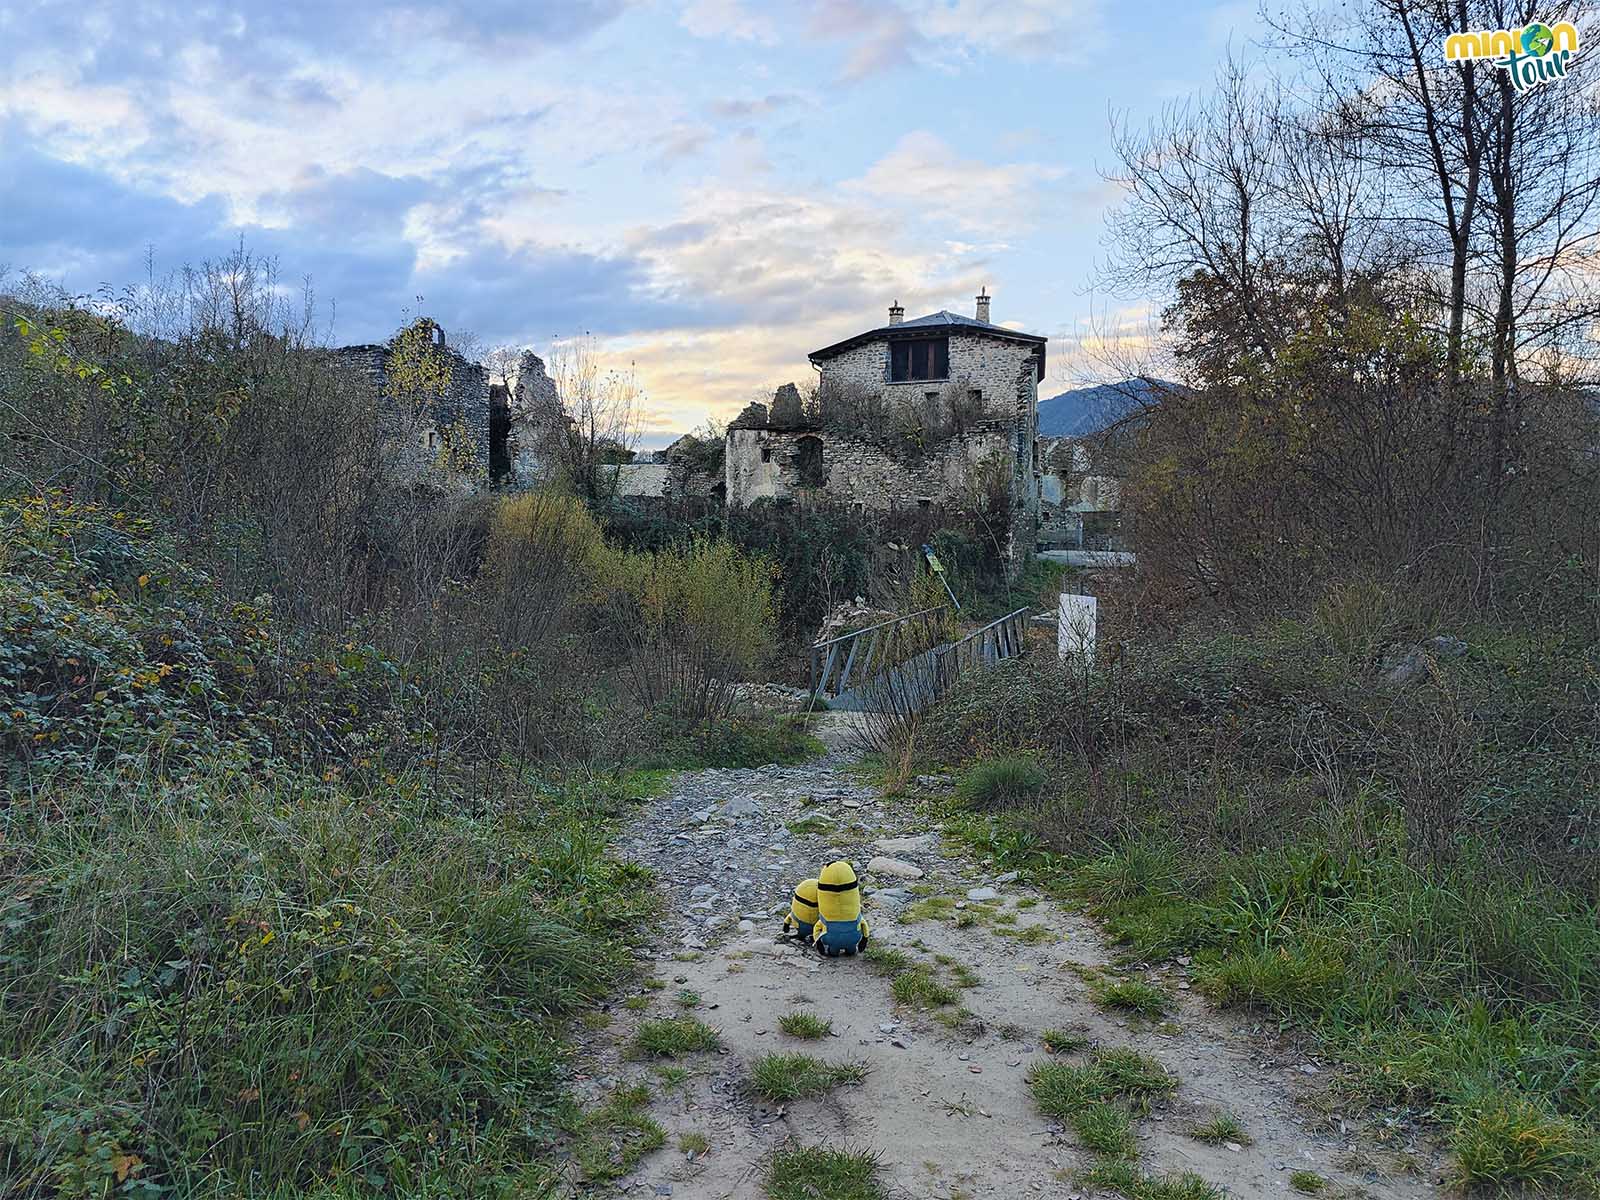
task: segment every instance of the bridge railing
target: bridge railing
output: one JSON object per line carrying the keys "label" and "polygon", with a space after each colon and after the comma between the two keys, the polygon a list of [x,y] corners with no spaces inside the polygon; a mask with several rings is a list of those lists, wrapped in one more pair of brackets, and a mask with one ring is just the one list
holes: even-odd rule
{"label": "bridge railing", "polygon": [[811,696],[831,699],[852,693],[862,708],[917,711],[943,696],[960,676],[971,669],[986,667],[1021,654],[1029,609],[1017,609],[950,643],[933,641],[934,622],[945,606],[936,606],[814,644],[811,657]]}
{"label": "bridge railing", "polygon": [[810,662],[811,693],[814,697],[839,695],[849,691],[852,680],[859,686],[874,679],[903,660],[904,652],[914,635],[931,628],[934,618],[949,606],[938,605],[901,616],[815,643],[811,649]]}

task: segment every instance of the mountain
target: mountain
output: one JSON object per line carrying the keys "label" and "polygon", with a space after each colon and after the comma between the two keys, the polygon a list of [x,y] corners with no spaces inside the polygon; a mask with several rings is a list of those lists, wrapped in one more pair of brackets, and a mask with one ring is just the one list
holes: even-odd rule
{"label": "mountain", "polygon": [[1154,399],[1159,392],[1173,386],[1160,381],[1138,377],[1121,382],[1089,386],[1068,390],[1038,402],[1038,431],[1040,436],[1080,436],[1096,432]]}

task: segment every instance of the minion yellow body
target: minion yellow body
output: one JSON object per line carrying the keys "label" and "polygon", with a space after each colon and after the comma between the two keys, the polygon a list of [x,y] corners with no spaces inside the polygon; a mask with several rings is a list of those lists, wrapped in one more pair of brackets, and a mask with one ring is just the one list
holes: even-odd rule
{"label": "minion yellow body", "polygon": [[838,861],[826,866],[819,875],[817,885],[818,918],[813,929],[814,943],[819,951],[827,956],[852,955],[867,944],[868,925],[861,917],[860,891],[857,877],[850,862]]}
{"label": "minion yellow body", "polygon": [[783,922],[783,933],[787,936],[792,930],[799,940],[808,946],[813,943],[814,927],[819,918],[818,899],[818,879],[809,878],[800,882],[794,890],[791,901],[791,907]]}

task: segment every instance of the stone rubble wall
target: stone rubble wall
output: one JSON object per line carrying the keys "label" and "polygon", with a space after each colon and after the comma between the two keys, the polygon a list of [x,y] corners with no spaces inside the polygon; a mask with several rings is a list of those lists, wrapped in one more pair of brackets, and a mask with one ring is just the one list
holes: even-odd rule
{"label": "stone rubble wall", "polygon": [[376,400],[383,424],[382,447],[386,468],[403,477],[421,477],[439,469],[439,454],[427,447],[426,432],[459,425],[464,429],[468,462],[462,463],[456,479],[468,487],[479,489],[488,487],[490,451],[490,384],[487,370],[445,347],[450,363],[450,382],[445,394],[431,402],[425,415],[411,412],[387,392],[388,346],[360,345],[335,349],[335,362],[352,387],[363,388]]}

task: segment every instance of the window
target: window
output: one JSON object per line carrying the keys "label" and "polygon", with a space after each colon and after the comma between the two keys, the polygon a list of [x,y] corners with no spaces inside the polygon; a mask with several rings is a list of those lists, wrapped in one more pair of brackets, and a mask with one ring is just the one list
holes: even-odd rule
{"label": "window", "polygon": [[425,449],[430,452],[436,451],[439,446],[440,437],[437,429],[430,429],[425,432],[424,437]]}
{"label": "window", "polygon": [[901,340],[890,343],[891,382],[899,382],[926,380],[941,380],[948,377],[948,338]]}
{"label": "window", "polygon": [[812,489],[824,487],[827,482],[827,473],[824,463],[823,443],[820,438],[808,435],[799,440],[795,460],[798,485],[802,488]]}
{"label": "window", "polygon": [[770,446],[763,446],[761,449],[761,461],[764,463],[770,463],[772,456],[772,451]]}

